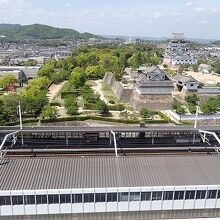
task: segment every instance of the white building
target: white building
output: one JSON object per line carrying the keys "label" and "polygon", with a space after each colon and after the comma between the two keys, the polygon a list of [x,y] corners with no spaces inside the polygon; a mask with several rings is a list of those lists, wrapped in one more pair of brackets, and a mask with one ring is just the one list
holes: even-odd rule
{"label": "white building", "polygon": [[92,219],[142,219],[152,219],[152,215],[161,218],[169,215],[177,218],[177,214],[181,212],[184,217],[215,217],[220,216],[220,174],[217,169],[220,165],[220,158],[217,156],[158,156],[108,157],[85,157],[31,158],[0,159],[0,214],[5,220],[10,219],[18,219],[18,216],[24,216],[20,219],[38,219],[34,216],[42,215],[41,219],[49,219],[46,216],[52,213],[54,217],[50,219],[62,219],[55,217],[59,214],[72,214],[72,219],[84,219],[79,217],[87,214],[94,217]]}
{"label": "white building", "polygon": [[189,53],[188,52],[187,44],[185,41],[183,33],[173,33],[171,41],[168,43],[165,54],[164,59],[164,63],[174,66],[177,65],[182,65],[187,64],[192,65],[197,64],[197,58],[193,55]]}

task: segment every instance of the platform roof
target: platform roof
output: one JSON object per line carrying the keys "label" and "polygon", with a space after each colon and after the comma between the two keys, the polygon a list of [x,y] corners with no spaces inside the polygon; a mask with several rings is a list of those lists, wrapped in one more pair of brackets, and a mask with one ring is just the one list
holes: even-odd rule
{"label": "platform roof", "polygon": [[92,188],[127,187],[162,186],[176,186],[199,185],[220,185],[220,173],[217,171],[220,166],[220,156],[196,156],[149,156],[117,157],[68,157],[46,158],[23,158],[4,160],[0,160],[0,191],[9,190],[29,190],[52,189]]}
{"label": "platform roof", "polygon": [[[200,129],[205,130],[214,131],[218,131],[220,130],[220,126],[198,126],[196,130],[193,126],[178,126],[162,125],[156,126],[158,125],[152,126],[146,125],[145,127],[141,127],[137,125],[132,126],[128,125],[124,125],[122,126],[106,126],[98,127],[100,126],[94,127],[89,127],[91,126],[86,127],[70,126],[54,126],[28,127],[23,127],[23,133],[40,132],[88,132],[86,133],[92,132],[90,133],[99,132],[107,132],[113,130],[111,131],[120,132],[147,132],[152,131],[157,132],[164,131],[168,132],[177,131],[187,131],[185,132],[192,131],[196,131]],[[3,133],[8,133],[19,130],[20,129],[18,126],[14,127],[0,127],[0,134]]]}

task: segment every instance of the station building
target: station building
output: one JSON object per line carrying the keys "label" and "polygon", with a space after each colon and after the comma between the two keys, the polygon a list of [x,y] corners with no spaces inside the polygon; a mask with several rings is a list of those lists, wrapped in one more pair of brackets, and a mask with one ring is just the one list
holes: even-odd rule
{"label": "station building", "polygon": [[0,159],[0,218],[5,220],[12,219],[129,219],[150,219],[204,217],[216,217],[220,216],[220,173],[217,171],[220,166],[220,160],[219,156],[209,155],[203,155],[189,156],[177,155],[175,156],[129,156],[123,157],[101,156],[83,156],[35,157],[31,158],[13,157]]}

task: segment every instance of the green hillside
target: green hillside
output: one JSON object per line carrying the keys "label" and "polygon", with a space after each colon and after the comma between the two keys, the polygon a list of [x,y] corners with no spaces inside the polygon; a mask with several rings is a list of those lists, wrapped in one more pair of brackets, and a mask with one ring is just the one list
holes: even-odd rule
{"label": "green hillside", "polygon": [[28,41],[49,40],[71,39],[87,39],[93,37],[97,38],[100,37],[89,33],[80,33],[77,31],[72,29],[62,28],[57,28],[45,25],[37,24],[21,26],[23,25],[0,24],[0,35],[6,36],[5,40],[12,41],[21,41],[19,42]]}

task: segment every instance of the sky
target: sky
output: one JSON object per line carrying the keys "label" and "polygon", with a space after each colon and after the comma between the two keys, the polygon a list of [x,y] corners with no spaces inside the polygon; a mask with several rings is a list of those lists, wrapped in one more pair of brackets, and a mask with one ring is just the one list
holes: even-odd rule
{"label": "sky", "polygon": [[18,23],[23,25],[37,23],[45,24],[59,27],[63,27],[75,29],[81,32],[90,32],[95,34],[110,35],[140,36],[151,37],[169,37],[174,32],[183,32],[187,38],[216,39],[220,39],[220,0],[0,0],[0,23]]}

